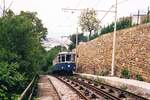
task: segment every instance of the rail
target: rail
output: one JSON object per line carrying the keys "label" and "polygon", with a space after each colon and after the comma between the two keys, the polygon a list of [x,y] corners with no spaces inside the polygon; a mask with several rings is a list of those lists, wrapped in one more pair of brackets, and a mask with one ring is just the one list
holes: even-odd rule
{"label": "rail", "polygon": [[58,96],[59,100],[61,100],[61,97],[58,92],[56,88],[50,79],[48,79],[50,83],[56,92],[57,96]]}
{"label": "rail", "polygon": [[86,100],[91,100],[89,99],[79,91],[79,90],[72,86],[68,83],[62,79],[57,76],[58,77],[55,76],[57,79],[64,83],[74,91],[83,99]]}
{"label": "rail", "polygon": [[27,87],[22,93],[19,97],[18,100],[31,100],[33,96],[34,90],[35,92],[36,81],[37,81],[39,76],[37,75],[35,76],[34,77]]}
{"label": "rail", "polygon": [[[86,80],[87,80],[89,84],[89,81],[91,83],[92,81],[94,85],[95,83],[96,87],[99,83],[99,87],[100,86],[107,88],[107,89],[115,91],[122,94],[123,95],[126,97],[129,97],[136,100],[148,100],[148,99],[143,97],[130,92],[126,91],[125,90],[114,87],[107,84],[101,83],[94,80],[85,78],[78,76],[75,78],[80,78],[83,80],[81,81]],[[85,84],[87,83],[81,82],[84,84]],[[95,87],[93,85],[90,86]],[[126,95],[127,96],[125,96],[125,95]]]}

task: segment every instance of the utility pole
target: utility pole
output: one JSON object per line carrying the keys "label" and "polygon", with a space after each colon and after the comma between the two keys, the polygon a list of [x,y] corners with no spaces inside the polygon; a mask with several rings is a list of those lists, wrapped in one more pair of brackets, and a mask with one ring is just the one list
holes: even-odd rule
{"label": "utility pole", "polygon": [[77,26],[76,38],[76,48],[78,44],[78,28]]}
{"label": "utility pole", "polygon": [[140,12],[138,9],[137,21],[137,26],[139,24],[139,20]]}
{"label": "utility pole", "polygon": [[149,7],[148,5],[147,17],[147,22],[149,22],[150,21],[149,16],[150,12]]}
{"label": "utility pole", "polygon": [[114,27],[113,40],[113,44],[112,57],[112,61],[111,72],[111,76],[114,76],[114,72],[115,62],[115,58],[116,44],[116,29],[117,15],[117,0],[116,0],[115,7],[115,20]]}
{"label": "utility pole", "polygon": [[[112,57],[112,62],[111,66],[112,64],[111,69],[111,76],[114,76],[114,72],[115,62],[115,56],[116,42],[116,29],[117,15],[117,5],[121,4],[123,2],[119,2],[118,4],[118,0],[116,0],[115,3],[116,4],[111,6],[109,10],[94,10],[97,12],[106,12],[106,14],[102,17],[101,22],[104,18],[109,12],[114,13],[115,13],[115,20],[114,29],[113,40],[113,44]],[[67,11],[67,10],[70,11],[81,11],[85,9],[72,9],[62,8],[62,10]],[[111,9],[115,6],[115,11],[111,11]]]}
{"label": "utility pole", "polygon": [[78,28],[77,26],[76,38],[76,57],[75,62],[76,60],[76,71],[77,73],[78,63],[77,59],[78,57],[78,53],[77,49],[78,41]]}
{"label": "utility pole", "polygon": [[[136,23],[137,25],[143,22],[141,20],[142,15],[143,17],[146,16],[147,16],[147,20],[148,18],[149,12],[146,14],[140,14],[140,11],[138,9],[138,14],[136,15],[136,14],[132,16],[136,16],[137,17],[137,22]],[[149,9],[149,8],[148,7],[148,9]]]}

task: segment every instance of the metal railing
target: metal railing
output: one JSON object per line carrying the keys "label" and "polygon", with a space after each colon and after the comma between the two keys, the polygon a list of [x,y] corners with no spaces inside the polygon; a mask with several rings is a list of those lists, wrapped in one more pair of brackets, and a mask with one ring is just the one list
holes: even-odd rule
{"label": "metal railing", "polygon": [[39,77],[39,75],[36,75],[32,80],[27,87],[22,93],[19,97],[18,100],[31,100],[33,98],[33,94],[35,91],[37,81]]}

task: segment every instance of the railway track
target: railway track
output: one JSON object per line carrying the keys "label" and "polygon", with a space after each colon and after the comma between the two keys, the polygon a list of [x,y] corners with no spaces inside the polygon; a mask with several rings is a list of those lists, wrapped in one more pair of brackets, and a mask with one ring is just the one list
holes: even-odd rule
{"label": "railway track", "polygon": [[54,90],[57,96],[57,99],[60,100],[61,100],[61,98],[56,88],[50,79],[48,79]]}
{"label": "railway track", "polygon": [[74,85],[70,82],[72,81],[66,80],[65,78],[59,77],[55,77],[58,79],[62,82],[64,83],[74,91],[79,95],[81,99],[87,100],[91,100],[85,96],[87,95],[84,95],[82,91],[79,91],[81,90],[77,88],[77,84],[76,86],[72,86]]}
{"label": "railway track", "polygon": [[89,87],[88,88],[85,84],[81,84],[81,83],[74,80],[66,77],[61,77],[63,76],[59,77],[61,76],[58,77],[56,77],[60,80],[68,86],[74,91],[82,98],[80,99],[89,100],[117,100],[119,99],[115,99],[115,98],[103,93],[97,92],[96,92]]}
{"label": "railway track", "polygon": [[149,100],[145,98],[134,94],[123,90],[118,88],[117,88],[104,84],[92,81],[93,80],[85,79],[81,78],[73,76],[73,77],[69,78],[71,77],[56,77],[70,87],[84,99],[87,100],[93,100],[91,99],[96,100]]}
{"label": "railway track", "polygon": [[122,89],[117,88],[109,85],[108,84],[100,83],[96,81],[90,80],[92,79],[87,79],[76,77],[72,80],[74,80],[80,82],[83,84],[93,88],[94,89],[96,89],[105,93],[109,93],[107,94],[113,97],[117,99],[115,100],[149,100],[145,98],[132,93],[124,90]]}

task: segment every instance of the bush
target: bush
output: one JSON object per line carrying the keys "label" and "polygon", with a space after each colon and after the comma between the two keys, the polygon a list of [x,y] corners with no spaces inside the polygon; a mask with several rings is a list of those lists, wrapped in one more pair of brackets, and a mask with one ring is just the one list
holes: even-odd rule
{"label": "bush", "polygon": [[121,77],[128,79],[130,78],[130,74],[128,69],[127,68],[123,68],[125,69],[122,69],[121,73]]}
{"label": "bush", "polygon": [[139,74],[136,75],[136,80],[143,81],[143,79],[141,75]]}
{"label": "bush", "polygon": [[101,69],[101,70],[99,74],[101,76],[105,76],[109,75],[109,70],[105,68]]}

